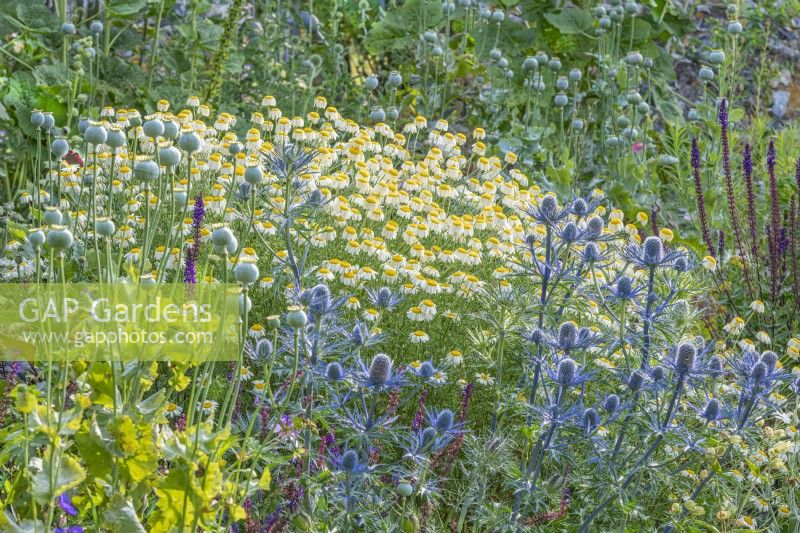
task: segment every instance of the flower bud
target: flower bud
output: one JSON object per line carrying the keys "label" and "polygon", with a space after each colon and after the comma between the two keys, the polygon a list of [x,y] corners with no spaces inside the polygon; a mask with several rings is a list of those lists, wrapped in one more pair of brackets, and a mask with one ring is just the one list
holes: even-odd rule
{"label": "flower bud", "polygon": [[575,322],[569,321],[562,324],[559,329],[558,336],[558,343],[560,348],[567,350],[571,349],[576,343],[578,331]]}
{"label": "flower bud", "polygon": [[663,259],[663,245],[661,239],[655,236],[650,236],[645,239],[643,247],[643,255],[646,263],[650,265],[658,264]]}
{"label": "flower bud", "polygon": [[342,368],[340,364],[336,362],[333,362],[328,364],[326,368],[326,378],[330,381],[338,381],[342,379],[344,373]]}
{"label": "flower bud", "polygon": [[620,404],[620,397],[614,394],[610,394],[605,400],[603,404],[603,408],[610,414],[612,414],[616,411]]}
{"label": "flower bud", "polygon": [[387,354],[379,353],[373,357],[369,370],[369,380],[372,385],[380,386],[386,384],[391,377],[392,371],[392,361]]}
{"label": "flower bud", "polygon": [[435,421],[435,427],[439,433],[445,433],[451,429],[453,425],[454,421],[454,415],[452,411],[448,409],[444,409],[446,410],[441,411]]}
{"label": "flower bud", "polygon": [[628,387],[634,392],[639,391],[644,383],[645,377],[644,373],[640,370],[636,369],[631,375],[628,380]]}
{"label": "flower bud", "polygon": [[577,369],[575,361],[570,358],[566,358],[559,361],[557,372],[557,382],[562,386],[569,386],[574,380]]}
{"label": "flower bud", "polygon": [[694,367],[697,351],[695,347],[692,343],[686,342],[680,344],[677,348],[675,367],[676,371],[680,374],[684,374],[692,370]]}
{"label": "flower bud", "polygon": [[351,472],[355,470],[358,464],[358,458],[357,453],[353,450],[348,450],[343,456],[341,462],[341,470],[345,472]]}

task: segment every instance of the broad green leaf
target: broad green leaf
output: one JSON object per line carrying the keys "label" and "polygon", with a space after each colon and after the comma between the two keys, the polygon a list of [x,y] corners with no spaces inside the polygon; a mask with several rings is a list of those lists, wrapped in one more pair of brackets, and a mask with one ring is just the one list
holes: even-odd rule
{"label": "broad green leaf", "polygon": [[366,38],[366,44],[367,50],[374,54],[379,54],[409,48],[409,33],[439,28],[445,20],[440,4],[436,2],[419,0],[410,0],[386,13],[383,19],[372,26]]}
{"label": "broad green leaf", "polygon": [[127,500],[119,494],[114,494],[112,497],[103,514],[105,521],[105,525],[114,531],[121,531],[133,533],[145,533],[145,529],[142,525],[138,517],[135,509],[131,501]]}
{"label": "broad green leaf", "polygon": [[62,452],[61,458],[57,463],[58,468],[56,470],[54,479],[54,483],[51,487],[50,478],[50,452],[51,448],[47,448],[44,452],[43,469],[34,475],[32,481],[32,490],[36,500],[45,503],[67,491],[76,487],[86,478],[86,472],[76,459],[72,456]]}
{"label": "broad green leaf", "polygon": [[145,8],[147,4],[147,0],[110,0],[107,4],[106,8],[114,15],[119,16],[127,16],[135,14],[139,12]]}
{"label": "broad green leaf", "polygon": [[547,21],[562,33],[567,34],[576,34],[588,31],[591,27],[593,23],[593,15],[587,10],[575,8],[567,8],[558,13],[546,13],[544,16]]}

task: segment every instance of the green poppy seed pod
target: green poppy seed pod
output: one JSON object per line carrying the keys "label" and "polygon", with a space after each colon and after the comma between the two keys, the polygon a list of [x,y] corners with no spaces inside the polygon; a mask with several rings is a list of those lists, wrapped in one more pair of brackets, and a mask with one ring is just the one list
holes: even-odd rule
{"label": "green poppy seed pod", "polygon": [[389,88],[397,88],[403,83],[403,79],[400,73],[396,71],[392,71],[388,76],[386,84]]}
{"label": "green poppy seed pod", "polygon": [[252,310],[252,301],[249,296],[245,296],[244,294],[239,294],[238,297],[240,315],[243,316],[248,313]]}
{"label": "green poppy seed pod", "polygon": [[107,139],[107,130],[103,126],[93,125],[89,125],[86,129],[83,135],[84,140],[89,144],[93,145],[97,145],[104,144]]}
{"label": "green poppy seed pod", "polygon": [[611,28],[612,26],[612,20],[609,16],[604,16],[599,18],[598,23],[598,27],[601,29],[606,30]]}
{"label": "green poppy seed pod", "polygon": [[735,3],[730,3],[726,6],[726,10],[729,15],[733,16],[737,14],[738,12],[738,7]]}
{"label": "green poppy seed pod", "polygon": [[68,249],[72,246],[74,239],[70,230],[64,226],[53,226],[47,234],[46,240],[48,245],[55,250],[59,250],[60,251]]}
{"label": "green poppy seed pod", "polygon": [[105,144],[111,148],[120,148],[126,144],[126,140],[125,135],[123,131],[118,129],[108,129]]}
{"label": "green poppy seed pod", "polygon": [[51,144],[50,150],[52,155],[59,159],[63,158],[67,154],[69,150],[69,145],[66,139],[60,138],[54,140]]}
{"label": "green poppy seed pod", "polygon": [[453,425],[454,421],[454,415],[452,411],[448,409],[444,409],[446,410],[441,411],[435,421],[435,427],[439,433],[445,433],[451,429]]}
{"label": "green poppy seed pod", "polygon": [[629,388],[634,392],[639,391],[644,383],[645,377],[644,373],[638,369],[633,372],[629,378],[627,383]]}
{"label": "green poppy seed pod", "polygon": [[61,211],[56,207],[52,206],[46,206],[45,211],[43,217],[44,222],[48,225],[58,225],[62,224],[63,219],[63,215]]}
{"label": "green poppy seed pod", "polygon": [[216,228],[212,231],[211,238],[213,244],[217,247],[222,248],[226,248],[235,238],[231,229],[226,226],[222,226]]}
{"label": "green poppy seed pod", "polygon": [[176,205],[182,206],[186,205],[187,199],[187,192],[184,190],[176,190],[173,194]]}
{"label": "green poppy seed pod", "polygon": [[60,30],[63,34],[68,35],[75,35],[76,33],[76,29],[74,24],[67,22],[66,22],[61,25]]}
{"label": "green poppy seed pod", "polygon": [[710,63],[718,65],[724,63],[725,59],[725,53],[721,50],[712,50],[708,55],[708,59]]}
{"label": "green poppy seed pod", "polygon": [[164,130],[162,136],[167,139],[177,139],[180,133],[180,127],[178,123],[174,121],[165,121],[164,124]]}
{"label": "green poppy seed pod", "polygon": [[643,115],[644,115],[648,114],[650,110],[650,105],[646,102],[643,101],[638,104],[636,109],[637,109],[638,114]]}
{"label": "green poppy seed pod", "polygon": [[386,114],[384,110],[380,107],[375,106],[370,112],[370,119],[374,122],[383,122],[386,118]]}
{"label": "green poppy seed pod", "polygon": [[88,120],[89,119],[81,118],[78,122],[78,134],[83,135],[90,124]]}
{"label": "green poppy seed pod", "polygon": [[567,77],[561,76],[556,80],[556,85],[555,83],[556,88],[560,91],[566,91],[569,87],[569,81]]}
{"label": "green poppy seed pod", "polygon": [[646,69],[652,69],[653,65],[654,67],[654,62],[652,58],[646,57],[643,64]]}
{"label": "green poppy seed pod", "polygon": [[558,93],[554,98],[554,103],[557,107],[561,108],[565,107],[568,103],[569,99],[567,95],[564,93]]}
{"label": "green poppy seed pod", "polygon": [[366,89],[371,91],[377,88],[379,84],[379,82],[378,78],[374,75],[368,75],[364,81],[364,85]]}
{"label": "green poppy seed pod", "polygon": [[113,236],[116,230],[115,223],[110,218],[104,217],[106,218],[98,218],[95,223],[95,232],[99,235],[105,237],[109,237]]}
{"label": "green poppy seed pod", "polygon": [[422,448],[426,448],[430,446],[435,440],[437,435],[437,430],[433,427],[428,427],[423,430],[421,437],[420,442]]}
{"label": "green poppy seed pod", "polygon": [[529,72],[538,69],[538,63],[535,57],[529,55],[524,61],[522,67],[524,72]]}
{"label": "green poppy seed pod", "polygon": [[277,315],[269,315],[266,320],[267,328],[271,331],[277,330],[280,326],[280,317]]}
{"label": "green poppy seed pod", "polygon": [[582,72],[580,69],[574,68],[569,71],[569,80],[575,83],[580,82],[582,78]]}
{"label": "green poppy seed pod", "polygon": [[344,373],[341,365],[337,362],[332,362],[327,365],[325,374],[327,379],[334,382],[339,381],[342,379]]}
{"label": "green poppy seed pod", "polygon": [[383,385],[387,383],[391,377],[392,371],[392,360],[387,354],[379,353],[373,357],[369,370],[369,380],[372,385]]}
{"label": "green poppy seed pod", "polygon": [[714,71],[710,68],[706,66],[702,66],[699,71],[699,78],[703,81],[711,81],[714,79],[715,75]]}
{"label": "green poppy seed pod", "polygon": [[778,355],[772,351],[766,351],[762,353],[760,360],[762,362],[766,365],[769,370],[773,370],[775,369],[779,359]]}
{"label": "green poppy seed pod", "polygon": [[41,127],[44,131],[48,131],[52,129],[55,125],[55,120],[52,113],[46,112],[44,115],[44,121]]}
{"label": "green poppy seed pod", "polygon": [[27,237],[28,242],[35,248],[40,248],[44,243],[46,239],[44,232],[40,229],[35,229],[30,232]]}
{"label": "green poppy seed pod", "polygon": [[728,33],[735,35],[736,35],[740,34],[743,30],[743,28],[741,22],[737,21],[732,21],[728,24],[727,29]]}
{"label": "green poppy seed pod", "polygon": [[96,35],[101,33],[103,31],[104,27],[103,23],[100,21],[94,21],[90,24],[89,29],[91,33]]}
{"label": "green poppy seed pod", "polygon": [[387,109],[387,118],[391,120],[396,120],[399,116],[399,111],[396,107],[392,106]]}
{"label": "green poppy seed pod", "polygon": [[178,147],[187,152],[191,153],[195,152],[199,150],[201,146],[201,139],[195,132],[190,132],[181,134],[178,139]]}
{"label": "green poppy seed pod", "polygon": [[504,69],[508,67],[508,62],[507,58],[503,57],[501,57],[497,62],[497,66],[502,69]]}
{"label": "green poppy seed pod", "polygon": [[224,247],[224,251],[229,255],[233,255],[237,252],[238,248],[238,240],[235,236],[233,238],[228,245]]}
{"label": "green poppy seed pod", "polygon": [[694,367],[697,351],[694,345],[688,341],[680,344],[677,348],[675,367],[676,371],[680,374],[684,374],[692,370]]}
{"label": "green poppy seed pod", "polygon": [[292,328],[296,330],[302,329],[308,323],[308,318],[306,314],[300,307],[296,306],[291,306],[288,311],[286,317],[287,324]]}
{"label": "green poppy seed pod", "polygon": [[751,376],[752,380],[756,383],[760,383],[764,378],[767,374],[768,370],[767,365],[763,362],[757,362],[753,367],[751,371]]}
{"label": "green poppy seed pod", "polygon": [[639,6],[636,2],[632,1],[630,1],[625,3],[625,12],[630,15],[637,15],[639,10]]}
{"label": "green poppy seed pod", "polygon": [[409,483],[402,482],[398,484],[396,488],[397,494],[403,497],[410,497],[413,493],[413,486]]}
{"label": "green poppy seed pod", "polygon": [[663,245],[661,239],[655,236],[650,236],[645,239],[643,247],[643,253],[645,261],[649,264],[657,264],[662,260],[663,254]]}
{"label": "green poppy seed pod", "polygon": [[716,420],[719,416],[721,410],[720,405],[718,400],[711,398],[707,403],[704,408],[702,413],[702,417],[708,420]]}
{"label": "green poppy seed pod", "polygon": [[493,61],[497,61],[503,56],[502,51],[496,48],[493,48],[490,52],[489,56]]}
{"label": "green poppy seed pod", "polygon": [[450,15],[454,13],[456,9],[456,5],[452,2],[443,2],[442,7],[443,13],[446,15]]}
{"label": "green poppy seed pod", "polygon": [[139,278],[139,284],[149,289],[154,289],[157,284],[157,279],[153,275],[148,273],[143,275]]}
{"label": "green poppy seed pod", "polygon": [[638,137],[638,129],[634,127],[628,127],[623,130],[623,136],[627,139],[634,139]]}
{"label": "green poppy seed pod", "polygon": [[636,105],[642,102],[642,97],[639,92],[635,90],[630,90],[626,96],[626,100],[629,104]]}
{"label": "green poppy seed pod", "polygon": [[562,324],[559,329],[558,338],[559,346],[565,349],[569,349],[573,347],[577,340],[578,329],[576,323],[569,321]]}
{"label": "green poppy seed pod", "polygon": [[134,165],[133,174],[136,178],[144,182],[151,182],[157,180],[160,174],[160,167],[155,161],[149,160],[139,161]]}
{"label": "green poppy seed pod", "polygon": [[171,145],[170,147],[159,149],[158,154],[159,162],[163,165],[168,167],[172,167],[176,166],[180,163],[182,156],[181,151]]}
{"label": "green poppy seed pod", "polygon": [[253,262],[239,262],[234,268],[234,276],[237,281],[245,285],[253,283],[259,279],[259,274],[260,274],[258,266]]}
{"label": "green poppy seed pod", "polygon": [[250,166],[245,169],[244,178],[247,183],[254,186],[260,184],[263,180],[263,172],[259,166]]}
{"label": "green poppy seed pod", "polygon": [[560,71],[562,67],[562,64],[560,60],[556,58],[553,58],[548,61],[548,67],[551,71],[556,72]]}
{"label": "green poppy seed pod", "polygon": [[228,150],[231,155],[236,155],[242,152],[243,148],[241,144],[237,142],[229,143]]}
{"label": "green poppy seed pod", "polygon": [[577,368],[576,362],[570,358],[564,358],[559,362],[557,370],[557,381],[560,386],[569,386],[574,381]]}
{"label": "green poppy seed pod", "polygon": [[423,33],[423,40],[428,43],[432,43],[436,42],[437,38],[437,36],[436,32],[430,30]]}
{"label": "green poppy seed pod", "polygon": [[44,115],[41,111],[33,111],[31,114],[31,123],[34,128],[39,128],[43,125],[45,120]]}
{"label": "green poppy seed pod", "polygon": [[632,51],[627,54],[625,58],[625,62],[630,65],[640,65],[643,63],[644,59],[643,55],[637,51]]}
{"label": "green poppy seed pod", "polygon": [[594,7],[594,15],[597,19],[598,18],[604,17],[607,13],[605,6],[601,4]]}
{"label": "green poppy seed pod", "polygon": [[146,136],[154,139],[158,137],[162,136],[165,130],[165,126],[163,122],[159,119],[151,119],[144,122],[142,127],[143,131]]}
{"label": "green poppy seed pod", "polygon": [[499,10],[495,10],[492,14],[491,18],[493,22],[498,23],[502,23],[505,19],[505,15],[503,11]]}
{"label": "green poppy seed pod", "polygon": [[698,110],[694,109],[690,109],[687,114],[687,119],[690,121],[696,122],[701,120],[702,116]]}
{"label": "green poppy seed pod", "polygon": [[620,139],[616,136],[610,136],[606,138],[606,145],[612,148],[616,147],[620,145]]}

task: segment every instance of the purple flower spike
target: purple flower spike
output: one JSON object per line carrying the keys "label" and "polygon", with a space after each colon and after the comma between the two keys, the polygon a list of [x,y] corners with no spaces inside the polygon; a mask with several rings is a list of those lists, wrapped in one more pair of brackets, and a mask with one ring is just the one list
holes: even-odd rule
{"label": "purple flower spike", "polygon": [[199,255],[200,241],[201,236],[200,232],[205,213],[203,197],[202,194],[198,194],[195,199],[192,217],[193,241],[192,245],[187,253],[184,275],[184,282],[188,284],[192,284],[196,283],[196,263]]}

